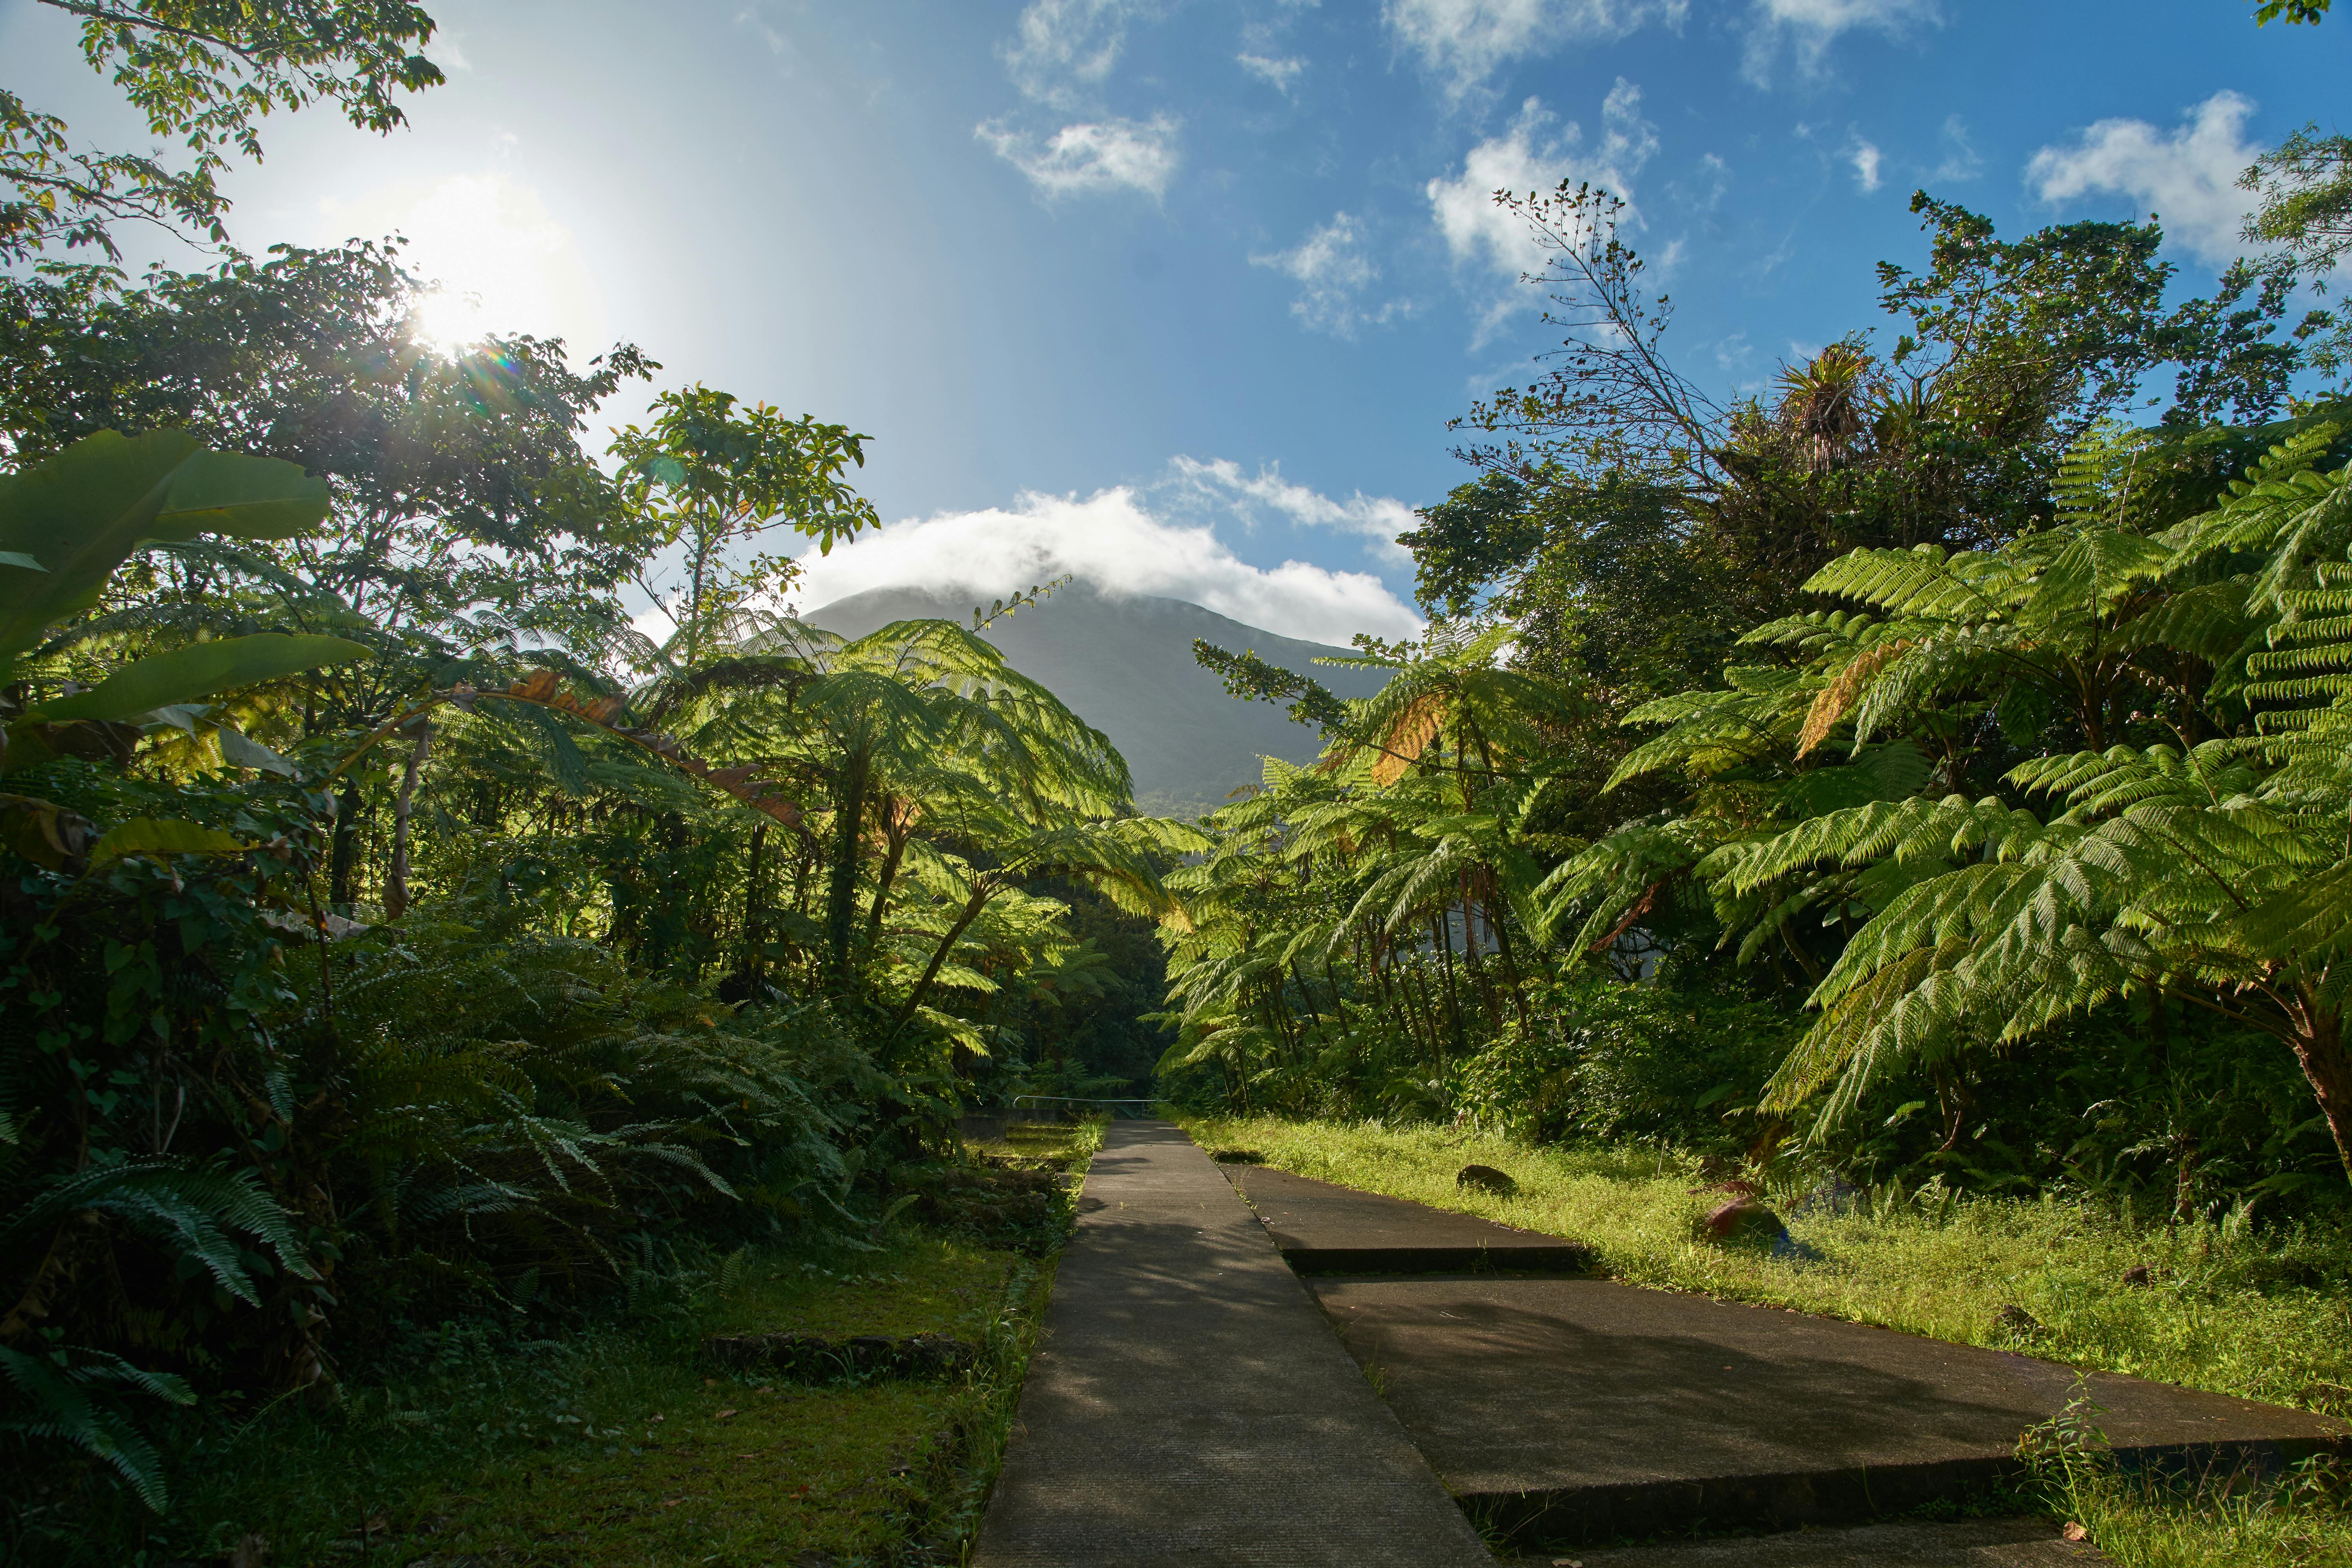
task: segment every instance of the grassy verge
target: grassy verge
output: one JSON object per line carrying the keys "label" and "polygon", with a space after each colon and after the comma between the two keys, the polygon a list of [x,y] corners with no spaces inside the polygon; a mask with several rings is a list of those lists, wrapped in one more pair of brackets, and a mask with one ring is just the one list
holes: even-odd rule
{"label": "grassy verge", "polygon": [[[235,1428],[190,1426],[175,1456],[180,1495],[161,1521],[68,1495],[27,1514],[7,1561],[190,1565],[230,1561],[274,1563],[597,1565],[666,1563],[909,1564],[961,1561],[993,1479],[1050,1279],[1057,1239],[1015,1251],[967,1235],[902,1226],[873,1250],[844,1246],[754,1248],[635,1289],[625,1310],[562,1339],[530,1340],[490,1323],[447,1325],[404,1358],[404,1373],[354,1388],[326,1413],[280,1406]],[[855,1374],[816,1384],[710,1365],[698,1352],[704,1335],[765,1331],[824,1336],[943,1334],[980,1347],[976,1366],[949,1379]],[[1100,1131],[1087,1125],[1027,1131],[1023,1154],[1081,1169]]]}
{"label": "grassy verge", "polygon": [[[1697,1217],[1722,1200],[1695,1163],[1654,1152],[1536,1147],[1442,1129],[1256,1119],[1190,1118],[1186,1129],[1211,1150],[1248,1150],[1280,1169],[1577,1239],[1593,1247],[1609,1274],[1633,1283],[1775,1305],[2115,1372],[2341,1415],[2352,1415],[2352,1250],[2336,1235],[2242,1223],[2147,1226],[2091,1204],[1885,1189],[1862,1194],[1841,1215],[1793,1190],[1767,1193],[1792,1236],[1820,1256],[1809,1262],[1696,1240]],[[2238,1487],[2189,1496],[2078,1465],[2055,1499],[2121,1563],[2149,1568],[2352,1562],[2352,1527],[2325,1485]],[[1517,1194],[1506,1197],[1457,1187],[1454,1174],[1471,1162],[1499,1167],[1517,1180]]]}

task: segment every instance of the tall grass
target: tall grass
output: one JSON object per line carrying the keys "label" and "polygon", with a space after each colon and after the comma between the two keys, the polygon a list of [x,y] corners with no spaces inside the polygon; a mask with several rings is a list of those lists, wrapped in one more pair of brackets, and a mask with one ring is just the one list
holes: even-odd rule
{"label": "tall grass", "polygon": [[[1539,1146],[1442,1128],[1195,1116],[1183,1124],[1206,1148],[1251,1150],[1274,1167],[1582,1241],[1609,1274],[1633,1283],[1776,1305],[1962,1342],[2032,1352],[2086,1370],[2106,1370],[2336,1414],[2352,1413],[2352,1239],[2303,1225],[2259,1226],[2242,1210],[2224,1221],[2167,1226],[2095,1202],[1970,1196],[1936,1187],[1832,1194],[1769,1187],[1765,1196],[1819,1259],[1802,1260],[1697,1240],[1697,1219],[1726,1196],[1696,1159],[1654,1152]],[[2121,1568],[2300,1568],[2352,1563],[2352,1525],[2342,1473],[2325,1458],[2288,1477],[2238,1475],[2194,1485],[2119,1470],[2103,1459],[2091,1411],[2077,1415],[2088,1446],[2045,1468],[2039,1483],[2053,1514],[2084,1526],[2092,1542]],[[1457,1186],[1456,1173],[1471,1162],[1504,1169],[1518,1184],[1507,1198]],[[2002,1318],[2012,1305],[2040,1322],[2021,1332]],[[2145,1264],[2146,1285],[2125,1276]]]}
{"label": "tall grass", "polygon": [[[2097,1202],[1976,1196],[1939,1188],[1880,1187],[1833,1204],[1786,1187],[1766,1194],[1793,1237],[1821,1255],[1811,1262],[1697,1240],[1696,1219],[1725,1198],[1695,1160],[1657,1152],[1546,1147],[1433,1127],[1198,1117],[1185,1124],[1205,1147],[1253,1149],[1281,1169],[1579,1240],[1592,1247],[1609,1274],[1630,1282],[1791,1308],[1970,1344],[2024,1350],[2082,1368],[2110,1371],[2336,1414],[2352,1412],[2352,1239],[2305,1225],[2262,1226],[2244,1216],[2177,1226],[2145,1222]],[[1518,1192],[1504,1197],[1456,1187],[1455,1173],[1470,1162],[1496,1166],[1515,1177]],[[2003,1322],[2003,1308],[2018,1308],[2042,1326],[2021,1332]],[[2146,1285],[2126,1278],[2145,1264]]]}

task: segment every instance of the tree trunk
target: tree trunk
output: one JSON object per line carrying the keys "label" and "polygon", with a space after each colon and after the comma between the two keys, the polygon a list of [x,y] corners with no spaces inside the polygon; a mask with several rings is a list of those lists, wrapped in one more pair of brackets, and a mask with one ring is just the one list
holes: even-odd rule
{"label": "tree trunk", "polygon": [[1300,990],[1314,1026],[1314,1033],[1318,1041],[1326,1045],[1330,1043],[1331,1037],[1313,995],[1312,986],[1300,963],[1294,958],[1291,966],[1292,973]]}
{"label": "tree trunk", "polygon": [[861,751],[846,760],[838,802],[835,848],[827,891],[826,931],[835,991],[845,998],[852,988],[851,946],[855,923],[856,880],[865,801],[871,771],[870,756]]}
{"label": "tree trunk", "polygon": [[[891,831],[885,858],[877,875],[877,887],[872,901],[866,926],[866,942],[869,950],[878,944],[888,897],[903,858],[904,850],[911,839],[913,830],[910,824],[902,831]],[[895,819],[887,804],[882,813],[887,824]]]}
{"label": "tree trunk", "polygon": [[885,1037],[894,1034],[913,1016],[956,943],[998,889],[992,886],[984,886],[973,893],[957,920],[935,951],[924,973],[894,1018]]}
{"label": "tree trunk", "polygon": [[1488,966],[1479,952],[1479,942],[1476,926],[1476,905],[1469,893],[1467,876],[1462,879],[1463,902],[1461,906],[1465,931],[1465,963],[1482,1013],[1491,1031],[1500,1031],[1499,1008]]}
{"label": "tree trunk", "polygon": [[2340,1013],[2312,1008],[2307,1002],[2294,1010],[2300,1028],[2291,1042],[2327,1123],[2347,1177],[2352,1177],[2352,1055],[2347,1055]]}
{"label": "tree trunk", "polygon": [[1490,926],[1496,934],[1499,956],[1502,960],[1506,984],[1523,1037],[1528,1035],[1528,1024],[1526,1007],[1526,981],[1518,967],[1506,921],[1496,917],[1491,903],[1488,907]]}
{"label": "tree trunk", "polygon": [[433,737],[432,720],[428,717],[421,721],[395,801],[392,851],[383,902],[387,921],[396,921],[403,918],[409,905],[408,878],[410,867],[410,843],[413,803],[423,768],[429,758]]}
{"label": "tree trunk", "polygon": [[745,930],[742,971],[747,978],[756,978],[763,969],[764,948],[760,937],[761,911],[761,858],[768,826],[764,821],[754,825],[749,846],[744,923]]}
{"label": "tree trunk", "polygon": [[1415,966],[1401,971],[1400,984],[1406,991],[1409,1000],[1417,1000],[1417,1015],[1425,1030],[1425,1047],[1434,1070],[1442,1072],[1445,1059],[1443,1045],[1444,1023],[1433,999],[1431,980]]}
{"label": "tree trunk", "polygon": [[1442,911],[1433,921],[1433,930],[1436,933],[1442,953],[1452,1029],[1458,1052],[1466,1055],[1466,1033],[1464,1027],[1458,987],[1452,951],[1450,921],[1450,911]]}
{"label": "tree trunk", "polygon": [[347,776],[338,801],[336,822],[330,862],[329,906],[347,917],[351,913],[357,848],[358,816],[362,803],[357,783]]}

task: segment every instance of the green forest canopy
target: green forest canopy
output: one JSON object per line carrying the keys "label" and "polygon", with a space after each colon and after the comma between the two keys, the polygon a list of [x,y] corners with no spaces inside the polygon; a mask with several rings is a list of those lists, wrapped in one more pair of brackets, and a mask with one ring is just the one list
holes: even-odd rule
{"label": "green forest canopy", "polygon": [[[1675,368],[1669,314],[1597,188],[1500,195],[1552,259],[1541,283],[1566,338],[1533,381],[1479,402],[1456,426],[1472,477],[1408,533],[1431,634],[1359,648],[1381,691],[1353,702],[1242,653],[1199,650],[1232,688],[1323,729],[1326,752],[1196,825],[1135,816],[1125,763],[1099,731],[958,621],[902,620],[848,642],[776,613],[790,533],[825,550],[877,521],[855,486],[870,436],[701,385],[659,395],[598,452],[589,425],[659,368],[640,350],[503,336],[455,356],[424,342],[398,246],[274,249],[133,284],[105,264],[116,224],[158,221],[226,243],[217,174],[269,111],[325,100],[379,132],[438,76],[414,6],[60,6],[182,163],[74,152],[55,118],[0,95],[0,248],[23,267],[0,279],[0,1433],[102,1467],[158,1509],[171,1481],[151,1434],[163,1407],[323,1396],[414,1320],[585,1298],[682,1248],[866,1227],[900,1170],[941,1156],[958,1109],[1024,1093],[1153,1092],[1243,1109],[1475,1120],[1538,1137],[1601,1137],[1851,1176],[2102,1194],[2189,1215],[2222,1203],[2340,1207],[2352,1158],[2352,1069],[2343,1044],[2352,534],[2345,322],[2294,303],[2344,256],[2347,141],[2309,129],[2247,172],[2260,254],[2181,301],[2155,224],[2063,224],[2019,238],[1923,192],[1923,255],[1878,269],[1884,311],[1757,395],[1722,401]],[[650,637],[621,607],[633,584],[667,616]]]}

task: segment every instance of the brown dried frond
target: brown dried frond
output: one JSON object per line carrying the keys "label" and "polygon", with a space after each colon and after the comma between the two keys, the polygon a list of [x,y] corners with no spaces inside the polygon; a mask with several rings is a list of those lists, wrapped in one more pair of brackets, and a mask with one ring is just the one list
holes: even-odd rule
{"label": "brown dried frond", "polygon": [[1381,743],[1383,753],[1372,770],[1372,783],[1384,788],[1395,783],[1412,762],[1417,761],[1442,727],[1444,714],[1444,700],[1433,694],[1416,699],[1396,720]]}
{"label": "brown dried frond", "polygon": [[1866,650],[1847,664],[1812,702],[1798,739],[1796,756],[1801,759],[1826,740],[1870,679],[1889,662],[1914,645],[1911,639],[1900,639]]}

